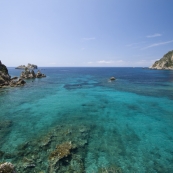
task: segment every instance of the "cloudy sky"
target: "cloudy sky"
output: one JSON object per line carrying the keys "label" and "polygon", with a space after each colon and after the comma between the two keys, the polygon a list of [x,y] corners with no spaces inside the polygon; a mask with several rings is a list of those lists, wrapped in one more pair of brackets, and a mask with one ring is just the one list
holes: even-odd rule
{"label": "cloudy sky", "polygon": [[13,67],[23,64],[32,63],[41,66],[76,66],[107,67],[111,66],[116,67],[130,66],[135,67],[140,66],[144,67],[149,66],[156,60],[162,57],[164,54],[173,49],[173,0],[0,0],[0,60],[9,67]]}

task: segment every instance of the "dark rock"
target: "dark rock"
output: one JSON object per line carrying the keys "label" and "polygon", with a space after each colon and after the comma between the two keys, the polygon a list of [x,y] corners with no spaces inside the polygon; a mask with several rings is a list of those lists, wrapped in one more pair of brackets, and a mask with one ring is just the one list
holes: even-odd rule
{"label": "dark rock", "polygon": [[111,77],[110,80],[113,81],[111,80],[116,80],[115,77]]}
{"label": "dark rock", "polygon": [[16,77],[11,78],[11,80],[15,80],[19,78],[15,76]]}
{"label": "dark rock", "polygon": [[12,77],[8,74],[8,70],[5,65],[3,65],[0,61],[0,88],[9,86],[12,87],[20,86],[25,84],[25,81],[21,80],[23,81],[14,81],[19,78],[17,77],[10,78]]}
{"label": "dark rock", "polygon": [[7,67],[3,64],[1,62],[0,67],[0,71],[6,75],[8,75],[8,71]]}

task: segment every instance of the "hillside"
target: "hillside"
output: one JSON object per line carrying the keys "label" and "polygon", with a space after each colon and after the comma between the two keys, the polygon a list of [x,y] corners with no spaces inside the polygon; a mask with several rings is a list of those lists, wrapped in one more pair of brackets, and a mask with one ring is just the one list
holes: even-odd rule
{"label": "hillside", "polygon": [[173,70],[173,50],[171,51],[170,51],[164,55],[161,59],[155,62],[150,68],[153,69],[166,69]]}

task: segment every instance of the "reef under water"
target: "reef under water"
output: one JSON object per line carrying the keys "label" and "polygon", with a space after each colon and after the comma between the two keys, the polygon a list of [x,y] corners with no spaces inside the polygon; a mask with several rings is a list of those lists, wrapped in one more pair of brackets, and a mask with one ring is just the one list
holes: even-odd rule
{"label": "reef under water", "polygon": [[[128,68],[45,68],[47,77],[42,79],[28,80],[25,86],[20,88],[6,88],[0,91],[0,170],[9,166],[9,170],[15,169],[15,173],[135,173],[169,173],[173,172],[173,115],[173,95],[172,90],[173,84],[171,79],[173,72],[167,71],[157,71]],[[17,75],[16,69],[9,69],[10,74]],[[110,76],[115,76],[116,80],[112,82],[108,81]]]}

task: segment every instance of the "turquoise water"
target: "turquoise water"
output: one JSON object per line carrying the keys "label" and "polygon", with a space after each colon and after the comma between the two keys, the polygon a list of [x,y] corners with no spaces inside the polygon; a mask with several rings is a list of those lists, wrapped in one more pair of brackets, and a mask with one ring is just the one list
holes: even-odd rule
{"label": "turquoise water", "polygon": [[[173,71],[165,71],[151,70],[139,68],[42,68],[42,72],[46,74],[47,78],[27,80],[27,84],[23,87],[0,89],[0,158],[1,162],[10,161],[15,165],[18,172],[46,172],[55,172],[57,171],[50,171],[50,162],[48,158],[51,152],[55,150],[57,144],[62,144],[63,142],[70,141],[76,146],[75,150],[71,150],[71,158],[65,163],[59,163],[59,168],[58,172],[69,172],[65,169],[72,164],[71,172],[84,172],[91,173],[104,172],[113,170],[118,172],[131,173],[173,173]],[[22,167],[25,163],[23,158],[31,159],[35,166]],[[13,68],[9,68],[9,72],[11,76],[19,76],[20,71]],[[40,149],[44,137],[49,138],[49,145]],[[77,168],[78,162],[73,158],[79,158],[83,168]],[[114,76],[118,79],[112,82],[108,81],[110,76]]]}

